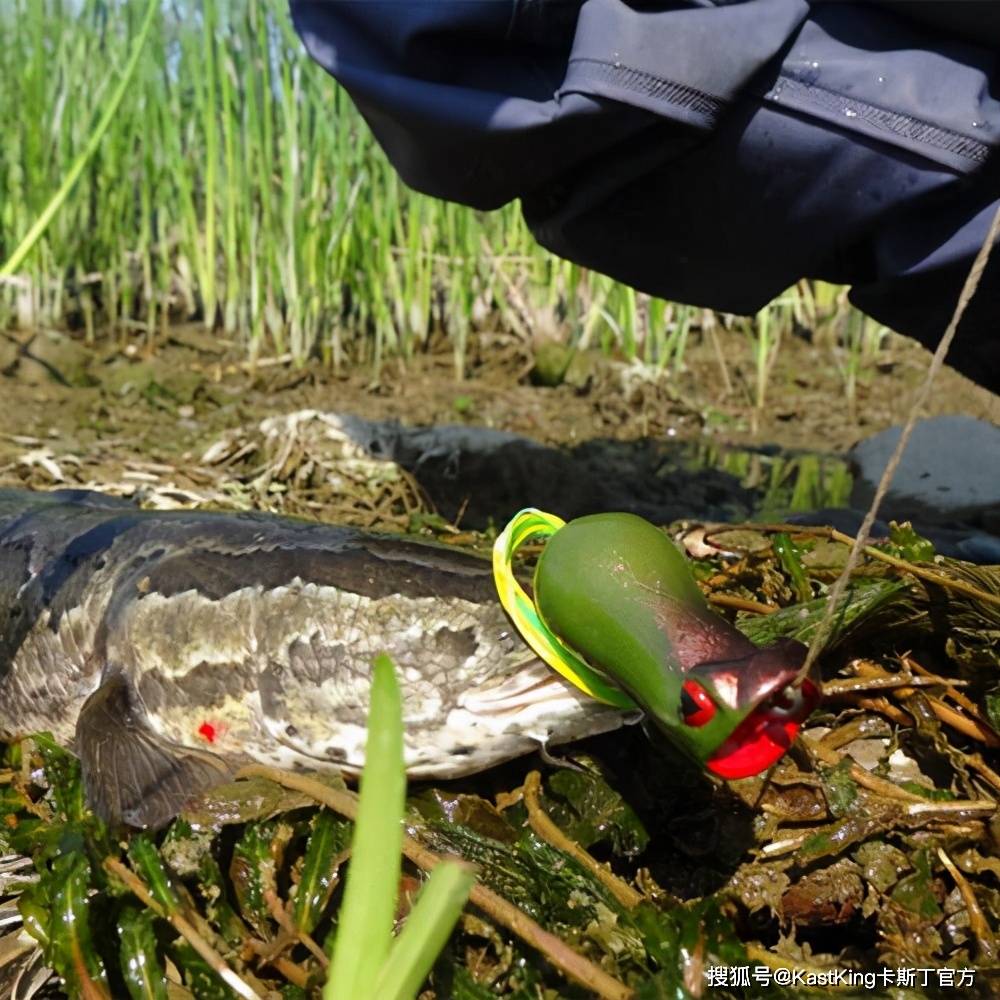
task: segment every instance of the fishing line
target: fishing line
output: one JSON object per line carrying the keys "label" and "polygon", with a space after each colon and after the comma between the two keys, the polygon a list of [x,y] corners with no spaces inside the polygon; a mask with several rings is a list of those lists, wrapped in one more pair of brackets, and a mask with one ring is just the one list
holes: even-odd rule
{"label": "fishing line", "polygon": [[927,400],[933,382],[943,364],[967,305],[974,296],[1000,230],[1000,206],[998,206],[983,242],[970,268],[951,319],[935,351],[924,380],[920,386],[899,439],[879,482],[874,497],[855,538],[846,564],[830,592],[823,616],[811,642],[799,676],[804,677],[817,658],[831,631],[836,610],[852,573],[859,563],[861,554],[881,504],[898,467],[919,414]]}

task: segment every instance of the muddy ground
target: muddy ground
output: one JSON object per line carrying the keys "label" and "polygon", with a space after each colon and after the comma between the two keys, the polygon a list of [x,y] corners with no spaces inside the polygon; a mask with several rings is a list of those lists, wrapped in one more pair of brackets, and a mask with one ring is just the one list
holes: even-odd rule
{"label": "muddy ground", "polygon": [[[265,419],[309,409],[355,414],[370,420],[397,420],[406,425],[466,424],[512,431],[545,444],[572,447],[588,440],[686,442],[698,445],[776,446],[825,454],[844,452],[858,439],[905,419],[930,354],[906,338],[891,337],[860,375],[853,407],[846,396],[842,348],[786,338],[770,375],[765,409],[753,407],[754,370],[750,343],[739,333],[720,329],[718,346],[692,338],[677,376],[591,354],[575,356],[562,383],[552,387],[535,385],[533,348],[511,337],[482,335],[472,342],[462,381],[456,379],[453,353],[444,343],[407,360],[389,359],[377,375],[369,368],[336,374],[317,362],[298,368],[282,357],[247,361],[239,346],[193,326],[177,327],[153,345],[110,337],[93,346],[54,331],[12,332],[0,336],[0,392],[5,415],[0,432],[0,482],[47,488],[63,483],[113,486],[117,492],[174,489],[177,503],[200,498],[226,504],[226,468],[202,461],[207,448]],[[940,375],[925,415],[963,413],[1000,424],[1000,400],[949,369]],[[316,490],[300,510],[335,519],[348,517],[354,504]],[[287,506],[287,490],[249,498],[255,506]],[[379,520],[368,510],[361,519],[367,523]]]}
{"label": "muddy ground", "polygon": [[[826,661],[827,704],[774,774],[719,790],[633,726],[573,749],[584,771],[564,769],[537,755],[443,787],[410,787],[432,848],[479,863],[481,877],[642,997],[798,998],[796,989],[706,988],[704,963],[756,964],[774,971],[954,967],[974,973],[973,997],[996,996],[998,914],[996,809],[1000,698],[994,677],[1000,647],[995,572],[961,570],[971,601],[907,577],[906,592],[874,561],[861,573],[893,599]],[[518,340],[481,336],[474,343],[460,382],[447,345],[382,369],[342,373],[265,357],[249,364],[236,346],[194,327],[177,328],[154,348],[108,339],[92,347],[59,333],[0,335],[0,485],[87,485],[133,496],[151,506],[263,507],[379,528],[433,530],[458,543],[483,540],[464,529],[513,512],[515,500],[576,501],[643,502],[664,521],[681,511],[708,518],[759,513],[762,466],[744,463],[738,476],[664,457],[665,443],[689,444],[701,456],[738,445],[764,460],[778,448],[829,456],[904,418],[930,356],[910,342],[894,338],[865,371],[850,407],[836,348],[793,339],[784,345],[771,374],[767,407],[754,412],[751,346],[738,334],[720,331],[724,367],[713,344],[693,342],[676,378],[611,359],[579,357],[554,388],[532,384],[535,356]],[[212,899],[227,893],[243,923],[224,955],[244,975],[288,996],[316,996],[323,971],[306,951],[282,937],[274,916],[248,889],[260,884],[288,894],[315,836],[349,837],[348,824],[326,817],[333,834],[297,800],[224,829],[215,842],[220,868],[185,873],[194,908],[218,917]],[[100,882],[100,854],[110,849],[87,818],[51,816],[46,780],[18,780],[12,767],[2,797],[12,851],[35,856],[40,881],[28,891],[54,927],[108,926],[124,903]],[[531,950],[469,913],[438,963],[426,997],[584,997]],[[844,550],[807,535],[793,542],[792,559],[809,577],[796,582],[769,536],[753,546],[741,532],[737,560],[717,558],[708,585],[737,607],[798,612],[798,601],[823,594],[843,562]],[[513,488],[502,473],[521,464],[523,441],[487,452],[467,495],[468,479],[429,474],[449,464],[434,438],[407,470],[357,441],[386,419],[413,426],[447,424],[509,431],[583,457],[584,480],[547,450]],[[549,839],[528,835],[524,798],[532,767],[543,770],[542,803],[563,832],[640,889],[644,902],[635,912],[617,904],[600,881],[564,865]],[[1000,400],[947,370],[937,383],[926,414],[963,413],[1000,424]],[[92,867],[81,852],[46,860],[42,815],[90,847]],[[167,974],[190,986],[199,970],[191,954],[167,944]],[[160,846],[164,850],[204,853],[206,845],[180,820]],[[46,951],[45,960],[71,979],[78,940],[72,934]],[[63,916],[67,863],[80,886],[74,918]],[[953,995],[918,987],[879,992],[892,1000]],[[46,766],[72,775],[72,766],[49,748]],[[116,987],[116,944],[100,951]],[[317,941],[330,930],[329,915],[315,921]],[[270,844],[278,843],[278,883]],[[50,982],[42,996],[64,995]],[[340,859],[329,877],[336,892]]]}

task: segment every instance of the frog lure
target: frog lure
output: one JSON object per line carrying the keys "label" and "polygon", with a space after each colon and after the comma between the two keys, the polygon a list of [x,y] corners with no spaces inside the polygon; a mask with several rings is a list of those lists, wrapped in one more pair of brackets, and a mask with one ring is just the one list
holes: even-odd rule
{"label": "frog lure", "polygon": [[[493,552],[494,577],[503,606],[533,650],[560,674],[591,697],[624,710],[641,708],[674,745],[709,771],[725,779],[747,778],[768,769],[787,751],[822,694],[816,676],[802,676],[807,650],[801,642],[785,638],[760,649],[709,607],[680,552],[662,531],[638,516],[622,513],[593,514],[567,523],[553,515],[529,508],[516,515],[497,539]],[[541,537],[546,540],[535,571],[533,600],[516,579],[510,561],[524,543]]]}

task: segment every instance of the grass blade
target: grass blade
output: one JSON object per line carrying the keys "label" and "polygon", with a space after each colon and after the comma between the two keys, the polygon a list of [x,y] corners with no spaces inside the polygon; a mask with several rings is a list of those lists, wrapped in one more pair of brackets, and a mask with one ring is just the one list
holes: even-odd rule
{"label": "grass blade", "polygon": [[131,81],[159,6],[158,0],[149,0],[142,26],[130,57],[122,75],[84,149],[70,167],[63,182],[32,226],[7,260],[0,268],[0,277],[11,275],[16,271],[63,204],[88,163],[93,156],[112,121]]}
{"label": "grass blade", "polygon": [[450,935],[463,909],[475,879],[475,872],[468,866],[454,862],[445,862],[435,868],[419,895],[402,931],[393,946],[378,981],[375,994],[382,1000],[413,1000]]}
{"label": "grass blade", "polygon": [[400,695],[392,661],[383,653],[374,659],[365,766],[361,777],[358,813],[352,844],[352,852],[329,977],[324,989],[324,1000],[343,998],[373,998],[377,977],[389,952],[398,890],[406,782],[403,760],[403,744]]}

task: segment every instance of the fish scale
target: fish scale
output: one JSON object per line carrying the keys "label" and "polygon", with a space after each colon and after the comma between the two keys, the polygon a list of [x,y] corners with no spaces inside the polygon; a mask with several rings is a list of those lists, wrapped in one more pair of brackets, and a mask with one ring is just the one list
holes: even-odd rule
{"label": "fish scale", "polygon": [[590,699],[550,671],[515,634],[496,600],[489,561],[439,544],[255,513],[143,512],[126,501],[89,491],[0,490],[0,736],[9,739],[46,729],[81,756],[88,801],[109,821],[154,828],[171,819],[192,796],[229,777],[248,758],[289,767],[359,769],[363,763],[371,658],[387,650],[398,665],[406,730],[405,755],[411,777],[457,778],[530,751],[618,727],[626,713]]}

